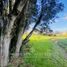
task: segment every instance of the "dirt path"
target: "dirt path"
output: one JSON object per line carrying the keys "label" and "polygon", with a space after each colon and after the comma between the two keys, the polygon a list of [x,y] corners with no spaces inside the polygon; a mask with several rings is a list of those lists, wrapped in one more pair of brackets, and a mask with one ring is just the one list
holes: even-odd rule
{"label": "dirt path", "polygon": [[67,48],[67,43],[63,43],[63,42],[59,40],[61,39],[52,39],[53,43],[57,44],[55,45],[58,46],[62,53],[64,57],[64,59],[67,59],[67,49],[65,49],[65,45],[64,47],[65,44]]}

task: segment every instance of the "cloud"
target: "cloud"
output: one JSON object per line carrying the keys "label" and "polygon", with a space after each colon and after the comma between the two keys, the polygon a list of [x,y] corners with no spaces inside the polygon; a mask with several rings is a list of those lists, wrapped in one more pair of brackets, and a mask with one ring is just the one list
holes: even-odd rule
{"label": "cloud", "polygon": [[67,16],[63,16],[65,17],[62,19],[67,20]]}
{"label": "cloud", "polygon": [[66,16],[60,17],[56,19],[55,18],[55,22],[66,21],[67,21],[67,14]]}

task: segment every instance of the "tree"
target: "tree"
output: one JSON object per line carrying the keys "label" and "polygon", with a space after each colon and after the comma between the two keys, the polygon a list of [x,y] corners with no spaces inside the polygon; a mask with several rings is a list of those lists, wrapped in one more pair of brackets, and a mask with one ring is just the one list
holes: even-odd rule
{"label": "tree", "polygon": [[[37,2],[39,1],[35,0],[19,0],[21,1],[17,0],[5,0],[3,1],[1,0],[0,6],[1,4],[1,10],[0,15],[1,13],[1,17],[0,21],[1,19],[0,25],[1,23],[0,28],[0,33],[1,31],[0,40],[1,51],[0,49],[1,53],[0,51],[1,55],[0,53],[1,59],[1,67],[7,66],[9,59],[9,55],[13,47],[15,47],[15,56],[18,57],[20,53],[20,49],[22,45],[24,45],[28,42],[30,37],[35,29],[41,22],[42,20],[44,23],[44,25],[50,22],[48,21],[52,19],[54,19],[57,13],[63,10],[63,4],[55,0],[39,0],[41,1],[41,5],[39,6],[41,6],[41,10],[38,12],[37,6]],[[35,24],[31,32],[27,35],[25,39],[22,39],[22,37],[24,34],[24,33],[29,26],[32,22],[34,19],[35,23]]]}

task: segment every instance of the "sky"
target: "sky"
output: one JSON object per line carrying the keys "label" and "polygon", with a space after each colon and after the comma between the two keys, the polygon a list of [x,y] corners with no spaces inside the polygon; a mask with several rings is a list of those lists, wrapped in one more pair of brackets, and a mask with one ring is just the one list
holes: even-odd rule
{"label": "sky", "polygon": [[[58,13],[58,17],[60,17],[55,19],[55,23],[49,24],[50,28],[55,32],[67,32],[67,0],[58,0],[64,4],[64,10],[62,12]],[[40,0],[36,0],[38,1],[37,4],[40,5]],[[30,29],[33,29],[31,28],[35,25],[33,24],[32,24]],[[38,10],[41,10],[39,8],[41,7],[39,6]]]}
{"label": "sky", "polygon": [[64,5],[64,10],[58,14],[59,18],[55,19],[55,23],[50,24],[50,27],[55,33],[56,31],[61,32],[65,32],[66,31],[67,33],[67,0],[60,0]]}

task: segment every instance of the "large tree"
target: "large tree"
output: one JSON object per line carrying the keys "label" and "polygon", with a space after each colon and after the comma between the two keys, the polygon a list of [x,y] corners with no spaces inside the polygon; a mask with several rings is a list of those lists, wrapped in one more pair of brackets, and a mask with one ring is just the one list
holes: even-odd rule
{"label": "large tree", "polygon": [[[5,0],[0,0],[0,8],[1,6],[0,11],[0,54],[1,60],[0,58],[1,62],[1,67],[7,66],[9,59],[9,54],[13,48],[14,46],[15,48],[15,56],[18,57],[19,55],[21,46],[26,44],[29,40],[30,37],[35,29],[41,22],[42,21],[43,21],[45,26],[51,22],[48,21],[53,20],[54,20],[56,15],[57,15],[57,13],[63,10],[63,4],[56,0]],[[35,24],[32,30],[26,37],[25,39],[22,39],[22,37],[24,34],[24,33],[31,23],[32,23],[35,22]],[[38,2],[40,1],[40,5],[38,6],[40,6],[40,10],[36,9],[38,8],[37,6],[37,2]]]}

